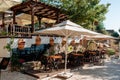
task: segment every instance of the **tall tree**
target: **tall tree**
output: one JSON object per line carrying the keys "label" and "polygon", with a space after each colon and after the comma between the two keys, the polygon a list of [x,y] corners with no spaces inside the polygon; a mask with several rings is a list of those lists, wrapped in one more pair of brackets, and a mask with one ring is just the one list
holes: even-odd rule
{"label": "tall tree", "polygon": [[72,21],[77,23],[85,27],[85,28],[92,29],[94,28],[95,30],[95,26],[94,23],[100,21],[101,23],[104,19],[105,21],[105,14],[107,13],[108,9],[108,8],[110,4],[105,4],[107,5],[102,4],[98,4],[100,3],[100,0],[62,0],[63,4],[62,3],[62,8],[66,10],[66,14],[69,15],[70,20],[72,20]]}

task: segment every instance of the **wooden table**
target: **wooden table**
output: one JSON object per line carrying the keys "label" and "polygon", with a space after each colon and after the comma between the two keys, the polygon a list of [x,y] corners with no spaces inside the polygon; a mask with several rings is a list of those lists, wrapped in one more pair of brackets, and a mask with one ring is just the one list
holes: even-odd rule
{"label": "wooden table", "polygon": [[95,55],[97,53],[95,52],[89,52],[90,54]]}
{"label": "wooden table", "polygon": [[83,56],[85,55],[81,54],[73,53],[74,56]]}
{"label": "wooden table", "polygon": [[60,56],[56,55],[51,55],[53,56],[49,56],[49,58],[56,59],[62,59],[62,56],[58,55]]}

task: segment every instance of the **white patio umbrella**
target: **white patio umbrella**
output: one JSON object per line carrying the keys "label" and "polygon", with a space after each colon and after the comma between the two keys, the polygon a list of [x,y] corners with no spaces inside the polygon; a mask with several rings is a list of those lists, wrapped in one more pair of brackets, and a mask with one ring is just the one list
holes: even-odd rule
{"label": "white patio umbrella", "polygon": [[91,36],[99,34],[99,33],[88,30],[82,27],[81,26],[74,23],[68,20],[66,21],[65,21],[59,24],[55,25],[51,28],[46,29],[39,31],[35,32],[38,33],[42,34],[46,34],[50,35],[49,34],[53,35],[66,36],[64,37],[68,36],[66,37],[71,37],[83,35],[90,35]]}
{"label": "white patio umbrella", "polygon": [[13,6],[21,3],[23,1],[21,0],[0,0],[0,12],[5,12],[6,11]]}
{"label": "white patio umbrella", "polygon": [[[53,26],[55,27],[47,29],[45,29],[37,32],[35,33],[43,34],[47,35],[46,34],[50,35],[48,34],[55,35],[64,36],[66,39],[67,41],[69,36],[70,37],[71,37],[83,35],[90,35],[91,36],[99,34],[98,33],[88,30],[82,27],[81,26],[74,23],[68,20],[66,21],[65,21],[59,24]],[[66,53],[65,60],[65,71],[66,73],[67,65],[67,48],[68,46],[66,42],[66,50],[65,55]]]}
{"label": "white patio umbrella", "polygon": [[117,39],[111,36],[107,35],[105,35],[100,33],[94,36],[87,36],[87,38],[93,39],[104,40],[113,39]]}

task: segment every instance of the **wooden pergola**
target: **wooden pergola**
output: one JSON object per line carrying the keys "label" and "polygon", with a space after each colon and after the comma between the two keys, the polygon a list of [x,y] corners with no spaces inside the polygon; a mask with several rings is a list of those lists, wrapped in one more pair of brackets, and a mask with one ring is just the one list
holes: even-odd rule
{"label": "wooden pergola", "polygon": [[51,19],[56,20],[56,24],[57,23],[61,22],[67,19],[67,15],[66,15],[62,13],[61,14],[61,10],[55,7],[48,5],[47,5],[44,3],[43,3],[36,1],[30,0],[26,2],[24,2],[22,3],[12,7],[11,9],[13,12],[13,23],[15,23],[16,22],[15,17],[17,15],[23,13],[30,14],[31,16],[31,27],[32,31],[31,31],[33,34],[34,30],[34,16],[36,16],[38,18],[39,22],[40,25],[41,23],[41,19],[43,18],[47,18]]}

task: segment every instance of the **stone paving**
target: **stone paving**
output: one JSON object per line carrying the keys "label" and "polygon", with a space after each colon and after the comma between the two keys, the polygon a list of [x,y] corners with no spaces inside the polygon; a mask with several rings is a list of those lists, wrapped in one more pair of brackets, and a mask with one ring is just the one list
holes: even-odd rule
{"label": "stone paving", "polygon": [[[120,60],[119,60],[114,59],[110,61],[106,61],[104,66],[100,66],[86,65],[81,69],[78,70],[78,69],[71,70],[71,71],[74,75],[70,78],[65,80],[120,80]],[[50,79],[49,80],[64,80],[66,79],[54,78],[52,78]],[[44,79],[42,80],[47,80],[47,79],[48,78]]]}
{"label": "stone paving", "polygon": [[[68,79],[64,79],[62,78],[63,79],[56,77],[52,77],[54,78],[48,77],[50,78],[38,79],[41,80],[120,80],[120,60],[115,59],[111,59],[113,60],[106,61],[104,66],[100,66],[86,65],[82,68],[78,69],[77,68],[73,70],[71,70],[71,73],[75,74],[70,78]],[[37,79],[27,75],[17,72],[12,72],[2,71],[1,77],[0,80],[37,80]]]}

